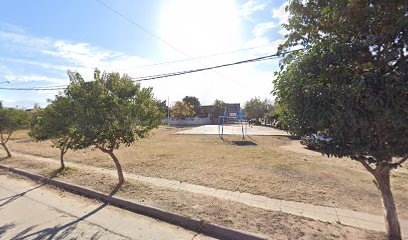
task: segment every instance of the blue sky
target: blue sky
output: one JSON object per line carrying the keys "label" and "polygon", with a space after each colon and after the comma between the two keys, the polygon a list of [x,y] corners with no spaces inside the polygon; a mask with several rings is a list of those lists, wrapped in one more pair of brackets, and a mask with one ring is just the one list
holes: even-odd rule
{"label": "blue sky", "polygon": [[[0,87],[17,88],[67,85],[69,81],[66,73],[68,69],[78,72],[87,79],[92,79],[93,71],[96,67],[103,71],[116,71],[138,77],[205,67],[267,55],[275,53],[278,44],[282,42],[284,31],[280,25],[287,21],[287,15],[284,11],[285,1],[229,0],[119,0],[80,0],[62,1],[48,0],[26,1],[21,0],[3,1],[0,13]],[[181,76],[142,82],[142,86],[152,87],[156,97],[165,101],[170,96],[170,103],[178,100],[187,95],[198,97],[202,104],[210,104],[216,99],[221,99],[227,102],[244,102],[255,96],[272,99],[271,95],[273,74],[278,68],[278,59],[266,62],[249,64]],[[48,99],[52,99],[57,91],[13,91],[0,89],[0,100],[6,106],[31,108],[35,103],[45,106]],[[190,58],[201,57],[195,60]],[[174,62],[165,64],[157,63]],[[209,57],[201,56],[216,55]]]}

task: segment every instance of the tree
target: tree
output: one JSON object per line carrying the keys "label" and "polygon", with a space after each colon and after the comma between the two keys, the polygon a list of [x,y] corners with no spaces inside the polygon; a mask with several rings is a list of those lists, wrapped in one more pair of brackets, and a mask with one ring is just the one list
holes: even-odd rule
{"label": "tree", "polygon": [[214,117],[217,118],[224,115],[225,107],[226,107],[226,103],[224,101],[217,99],[216,99],[213,104],[214,108]]}
{"label": "tree", "polygon": [[182,118],[193,117],[195,114],[194,107],[188,103],[183,101],[177,101],[173,106],[171,109],[171,116],[181,121]]}
{"label": "tree", "polygon": [[281,53],[301,46],[303,50],[292,52],[286,55],[282,62],[281,69],[274,83],[274,93],[279,101],[278,111],[281,119],[293,134],[304,136],[323,130],[332,137],[332,141],[319,143],[318,150],[329,156],[348,157],[361,163],[368,172],[372,174],[382,198],[388,239],[402,239],[396,208],[390,186],[390,171],[398,167],[408,159],[408,62],[406,53],[408,44],[408,2],[392,0],[388,1],[346,1],[342,0],[326,1],[291,1],[288,6],[291,16],[285,28],[289,31],[286,41],[280,48]]}
{"label": "tree", "polygon": [[60,159],[61,169],[65,169],[64,159],[64,155],[68,150],[73,148],[72,141],[73,137],[72,130],[74,124],[75,118],[75,110],[72,106],[71,102],[68,98],[61,95],[59,95],[44,109],[40,109],[36,112],[32,118],[31,125],[31,130],[29,134],[32,137],[37,141],[51,140],[53,147],[60,149]]}
{"label": "tree", "polygon": [[71,82],[65,93],[68,99],[72,102],[72,106],[75,111],[74,121],[72,131],[72,145],[74,150],[86,148],[90,146],[94,146],[110,156],[115,164],[120,184],[124,182],[124,178],[121,165],[118,159],[114,153],[114,150],[119,148],[121,144],[128,146],[133,143],[138,139],[147,137],[150,130],[157,127],[160,121],[163,116],[159,111],[154,100],[151,88],[142,88],[139,83],[134,84],[129,76],[125,75],[122,76],[118,73],[104,73],[100,77],[100,72],[95,69],[94,81],[85,81],[78,73],[68,72]]}
{"label": "tree", "polygon": [[268,111],[264,116],[265,121],[269,123],[271,123],[278,119],[279,117],[279,116],[276,111],[274,106],[273,108]]}
{"label": "tree", "polygon": [[14,131],[22,129],[25,129],[29,127],[30,118],[30,114],[26,111],[12,108],[3,108],[0,103],[0,143],[7,153],[7,158],[12,156],[7,146],[7,144]]}
{"label": "tree", "polygon": [[261,119],[265,118],[266,114],[273,109],[273,104],[270,100],[266,99],[262,100],[260,98],[256,97],[251,99],[244,104],[244,110],[247,117],[251,119],[254,118],[258,120]]}
{"label": "tree", "polygon": [[159,111],[163,116],[167,116],[168,112],[168,108],[166,100],[155,99],[156,100],[154,100]]}
{"label": "tree", "polygon": [[198,98],[193,96],[186,96],[181,100],[184,102],[188,103],[193,106],[194,112],[195,112],[194,116],[197,116],[200,112],[200,106],[201,106],[200,102]]}

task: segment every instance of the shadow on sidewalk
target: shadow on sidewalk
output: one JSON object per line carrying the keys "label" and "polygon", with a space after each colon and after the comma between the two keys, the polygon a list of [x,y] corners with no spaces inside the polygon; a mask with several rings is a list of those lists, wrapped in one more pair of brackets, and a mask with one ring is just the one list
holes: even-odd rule
{"label": "shadow on sidewalk", "polygon": [[6,232],[11,229],[15,227],[16,226],[14,222],[12,222],[10,223],[4,224],[4,225],[0,227],[0,238],[2,238],[3,234],[4,236]]}
{"label": "shadow on sidewalk", "polygon": [[[55,226],[51,228],[46,228],[32,233],[28,233],[37,226],[34,226],[27,228],[12,238],[12,240],[27,239],[34,239],[39,240],[45,239],[49,240],[54,239],[66,239],[76,228],[77,224],[95,214],[104,208],[109,204],[104,203],[92,211],[72,221],[61,226]],[[109,195],[112,196],[117,193],[120,189],[123,183],[118,183]],[[100,236],[96,232],[91,239],[98,239]],[[77,238],[72,238],[75,239]]]}
{"label": "shadow on sidewalk", "polygon": [[[46,182],[44,182],[39,185],[25,191],[17,194],[0,199],[0,201],[8,200],[3,203],[0,203],[0,207],[2,207],[16,200],[21,197],[22,197],[26,194],[32,191],[42,187],[42,186],[46,185]],[[56,177],[59,173],[63,171],[63,170],[64,169],[60,168],[58,169],[52,173],[52,175],[48,178],[51,179],[52,179]],[[10,191],[11,190],[7,189],[8,190]]]}
{"label": "shadow on sidewalk", "polygon": [[0,207],[2,207],[16,200],[21,197],[22,197],[29,192],[30,192],[43,186],[44,186],[44,183],[35,187],[25,191],[21,193],[16,194],[11,196],[0,199],[0,201],[8,200],[6,201],[5,202],[0,204]]}

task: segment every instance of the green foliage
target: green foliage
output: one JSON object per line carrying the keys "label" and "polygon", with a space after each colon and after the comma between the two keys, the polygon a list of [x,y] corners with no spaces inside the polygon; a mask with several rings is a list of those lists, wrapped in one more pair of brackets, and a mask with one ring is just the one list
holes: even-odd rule
{"label": "green foliage", "polygon": [[271,122],[274,120],[275,120],[279,119],[279,116],[275,108],[275,106],[273,106],[264,116],[264,118]]}
{"label": "green foliage", "polygon": [[285,28],[289,31],[285,44],[279,47],[282,52],[301,47],[302,51],[296,51],[286,55],[281,63],[281,69],[274,83],[274,93],[277,97],[278,104],[278,114],[291,133],[300,136],[310,135],[321,131],[333,139],[329,141],[314,141],[313,148],[329,156],[349,157],[360,162],[374,177],[381,195],[384,208],[388,239],[402,239],[395,205],[390,186],[390,170],[399,166],[408,159],[408,50],[408,2],[395,0],[383,1],[354,1],[339,0],[327,1],[311,0],[307,1],[293,0],[288,6],[291,16]]}
{"label": "green foliage", "polygon": [[356,159],[371,155],[377,164],[391,161],[391,157],[396,156],[402,157],[408,155],[408,69],[407,52],[408,34],[407,30],[408,22],[408,3],[404,1],[370,1],[366,4],[362,1],[337,1],[308,1],[304,4],[300,1],[291,1],[288,8],[292,16],[286,28],[290,32],[281,50],[287,50],[301,45],[304,50],[287,55],[282,62],[282,69],[274,83],[275,87],[274,92],[279,102],[278,112],[282,120],[293,134],[302,136],[309,135],[325,129],[334,140],[319,149],[330,156],[349,156]]}
{"label": "green foliage", "polygon": [[168,108],[166,100],[162,101],[158,99],[156,99],[154,100],[156,105],[158,109],[158,110],[162,116],[162,117],[167,116],[168,112]]}
{"label": "green foliage", "polygon": [[103,73],[101,77],[97,69],[95,72],[95,80],[91,81],[86,81],[77,73],[69,72],[71,83],[66,91],[66,96],[71,102],[72,106],[75,111],[75,120],[72,128],[73,144],[73,149],[82,149],[93,145],[105,151],[111,152],[122,144],[128,146],[138,139],[146,137],[150,130],[157,127],[162,116],[153,97],[152,88],[142,88],[139,83],[134,84],[129,76],[125,75],[122,76],[118,73]]}
{"label": "green foliage", "polygon": [[66,97],[58,95],[55,100],[51,101],[49,105],[44,109],[40,109],[33,115],[31,123],[31,129],[29,135],[37,141],[51,140],[53,144],[53,147],[60,148],[65,154],[66,150],[67,150],[72,148],[73,128],[75,120],[75,109],[74,109],[71,101]]}
{"label": "green foliage", "polygon": [[194,106],[189,104],[189,103],[182,101],[177,101],[174,105],[171,110],[171,116],[175,118],[180,120],[183,118],[192,117],[195,115]]}
{"label": "green foliage", "polygon": [[5,134],[13,134],[11,133],[17,130],[26,129],[29,127],[30,119],[30,113],[27,112],[23,110],[11,108],[2,108],[1,106],[0,111],[0,133],[4,135]]}
{"label": "green foliage", "polygon": [[260,98],[256,97],[251,99],[244,104],[244,111],[247,117],[251,119],[256,118],[256,119],[265,118],[266,114],[274,109],[273,104],[270,100],[266,99],[262,100]]}
{"label": "green foliage", "polygon": [[8,157],[11,157],[11,153],[8,149],[7,144],[11,136],[14,131],[22,129],[26,129],[29,127],[30,119],[30,115],[27,111],[11,108],[4,108],[0,104],[0,143],[6,151]]}
{"label": "green foliage", "polygon": [[217,117],[222,116],[224,115],[224,111],[226,106],[226,104],[224,101],[217,99],[216,99],[213,104],[214,108],[215,106],[214,113],[214,117],[215,117],[219,118]]}
{"label": "green foliage", "polygon": [[201,106],[200,102],[198,98],[193,96],[185,96],[182,100],[182,101],[187,103],[193,106],[195,114],[194,116],[197,116],[200,112],[200,106]]}

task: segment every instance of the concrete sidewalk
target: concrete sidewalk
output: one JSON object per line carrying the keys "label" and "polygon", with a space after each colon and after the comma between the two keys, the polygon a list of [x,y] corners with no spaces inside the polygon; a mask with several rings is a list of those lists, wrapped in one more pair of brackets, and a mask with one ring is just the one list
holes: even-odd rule
{"label": "concrete sidewalk", "polygon": [[[237,192],[213,188],[166,179],[142,176],[129,173],[125,173],[126,178],[150,184],[159,187],[167,188],[215,197],[224,200],[237,202],[245,204],[249,206],[274,211],[305,217],[325,222],[337,223],[369,230],[380,231],[385,231],[384,218],[381,216],[337,208],[321,206],[305,203],[268,198],[268,197],[247,193]],[[112,170],[95,167],[77,163],[66,162],[66,166],[75,168],[79,168],[86,171],[98,172],[116,177],[118,176],[116,170]],[[58,166],[59,161],[55,159],[34,156],[27,154],[13,152],[14,155],[29,159],[52,163]],[[400,219],[400,222],[403,235],[408,235],[408,221]]]}
{"label": "concrete sidewalk", "polygon": [[213,239],[194,232],[138,214],[133,213],[95,201],[84,198],[71,193],[55,189],[49,188],[41,184],[4,175],[0,175],[0,213],[2,217],[0,219],[0,238],[3,239],[157,239],[161,239],[165,240],[170,239]]}

